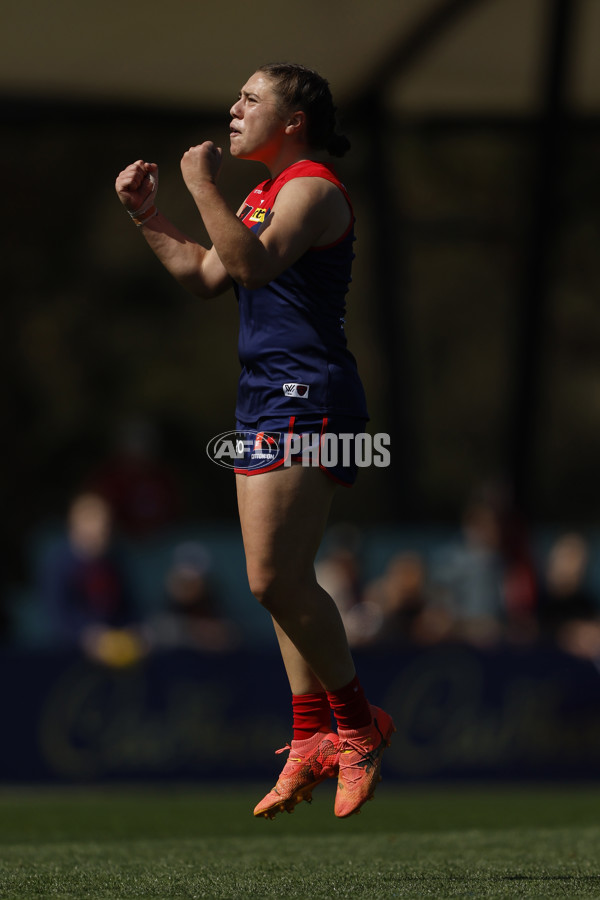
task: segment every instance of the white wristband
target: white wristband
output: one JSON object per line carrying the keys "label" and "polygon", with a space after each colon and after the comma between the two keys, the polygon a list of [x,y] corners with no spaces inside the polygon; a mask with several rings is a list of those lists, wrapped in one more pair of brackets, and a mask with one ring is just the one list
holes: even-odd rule
{"label": "white wristband", "polygon": [[130,214],[134,223],[139,227],[146,224],[150,219],[158,215],[158,209],[153,205],[144,212],[139,214],[136,216]]}

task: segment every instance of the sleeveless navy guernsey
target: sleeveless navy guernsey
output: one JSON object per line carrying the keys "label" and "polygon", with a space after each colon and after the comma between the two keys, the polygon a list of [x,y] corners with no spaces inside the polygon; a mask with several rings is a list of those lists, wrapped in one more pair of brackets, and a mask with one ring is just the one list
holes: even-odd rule
{"label": "sleeveless navy guernsey", "polygon": [[[338,414],[364,419],[368,418],[365,397],[354,357],[348,349],[344,330],[345,300],[351,278],[354,236],[353,216],[345,234],[332,245],[311,248],[291,266],[265,286],[252,290],[234,284],[239,304],[240,323],[238,351],[242,368],[239,382],[236,415],[238,420],[250,424],[265,416],[312,415]],[[246,226],[258,233],[271,211],[279,190],[293,178],[310,176],[323,178],[335,184],[343,193],[352,211],[349,195],[330,166],[312,161],[300,161],[287,168],[275,178],[262,182],[248,195],[239,216]]]}

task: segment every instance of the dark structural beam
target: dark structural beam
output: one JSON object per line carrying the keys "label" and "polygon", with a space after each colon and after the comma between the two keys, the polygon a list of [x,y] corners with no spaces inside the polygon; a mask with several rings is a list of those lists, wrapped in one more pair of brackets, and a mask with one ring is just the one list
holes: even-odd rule
{"label": "dark structural beam", "polygon": [[537,453],[544,451],[538,447],[540,412],[543,390],[543,351],[549,312],[551,289],[551,262],[559,227],[565,156],[568,145],[569,121],[567,100],[569,75],[571,68],[572,34],[578,0],[547,0],[548,13],[543,56],[541,111],[536,130],[529,233],[526,237],[526,257],[517,320],[514,365],[514,395],[512,399],[508,454],[510,471],[517,505],[526,516],[535,518],[535,474]]}
{"label": "dark structural beam", "polygon": [[458,26],[463,17],[490,0],[445,0],[426,13],[408,35],[404,35],[377,67],[361,95],[357,97],[349,112],[361,133],[369,136],[369,147],[364,178],[366,183],[377,178],[378,189],[371,191],[370,227],[374,236],[373,314],[376,319],[376,335],[381,354],[383,377],[381,405],[385,417],[380,429],[390,433],[392,463],[388,473],[381,511],[382,518],[419,520],[423,513],[417,481],[419,452],[417,422],[407,343],[406,298],[409,287],[406,254],[406,238],[403,230],[401,204],[391,191],[389,131],[390,116],[384,103],[389,85],[408,75],[425,54],[434,51],[436,44],[450,29]]}

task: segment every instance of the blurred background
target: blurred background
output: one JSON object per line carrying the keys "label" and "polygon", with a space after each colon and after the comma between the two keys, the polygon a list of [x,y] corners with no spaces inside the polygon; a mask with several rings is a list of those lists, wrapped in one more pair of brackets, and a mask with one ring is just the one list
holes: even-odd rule
{"label": "blurred background", "polygon": [[[207,303],[187,295],[163,271],[115,198],[114,178],[138,157],[160,163],[159,207],[185,231],[203,241],[204,230],[180,175],[179,160],[188,147],[208,138],[228,147],[228,108],[259,63],[291,59],[315,68],[329,79],[353,151],[336,165],[354,200],[358,239],[346,330],[368,393],[372,431],[391,435],[391,467],[364,469],[353,491],[339,491],[318,572],[341,608],[367,684],[392,707],[403,729],[390,766],[396,776],[597,774],[600,637],[600,480],[596,473],[600,447],[600,177],[600,4],[595,0],[354,0],[214,7],[199,3],[4,0],[0,65],[3,281],[0,623],[4,721],[14,718],[0,779],[200,776],[233,718],[250,731],[247,775],[259,772],[276,739],[287,736],[286,690],[271,687],[282,679],[267,618],[248,594],[231,475],[208,460],[207,441],[232,427],[237,374],[237,313],[233,293]],[[260,167],[225,157],[220,184],[233,209],[264,175]],[[247,671],[273,694],[250,714],[233,687]]]}

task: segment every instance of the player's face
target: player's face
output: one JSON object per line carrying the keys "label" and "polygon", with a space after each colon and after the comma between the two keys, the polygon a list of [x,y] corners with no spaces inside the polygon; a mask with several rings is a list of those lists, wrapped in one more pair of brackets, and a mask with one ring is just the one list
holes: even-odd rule
{"label": "player's face", "polygon": [[267,162],[280,147],[285,134],[286,120],[275,93],[272,79],[261,73],[255,73],[244,85],[237,100],[230,109],[232,120],[230,124],[230,151],[233,156],[244,159],[250,159]]}

